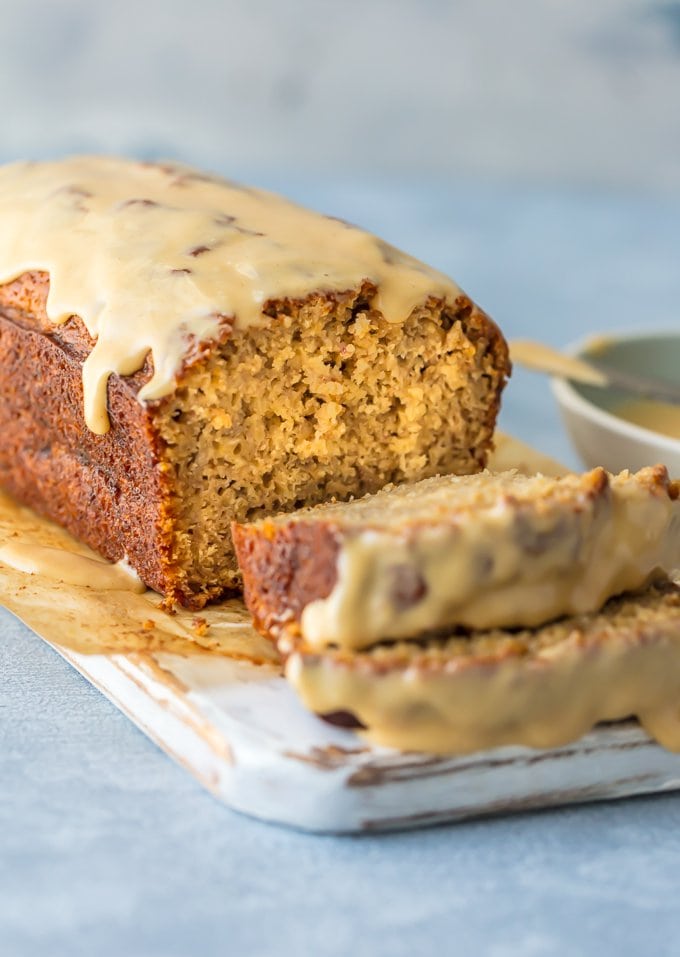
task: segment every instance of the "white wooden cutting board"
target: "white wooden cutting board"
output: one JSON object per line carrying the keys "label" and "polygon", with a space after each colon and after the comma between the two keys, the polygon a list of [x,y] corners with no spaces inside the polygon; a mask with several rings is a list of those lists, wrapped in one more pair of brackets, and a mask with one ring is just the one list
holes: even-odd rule
{"label": "white wooden cutting board", "polygon": [[[249,629],[241,604],[232,602],[205,614],[208,626],[184,613],[171,620],[158,610],[158,599],[151,594],[103,593],[20,574],[0,564],[0,599],[135,722],[153,740],[229,807],[256,817],[312,831],[353,832],[420,826],[475,816],[680,788],[680,758],[654,745],[634,721],[601,726],[575,744],[546,752],[514,747],[457,758],[398,752],[367,745],[350,732],[334,728],[307,713],[286,683],[270,646]],[[11,537],[86,552],[64,533],[3,497],[0,501],[0,544]],[[501,440],[494,467],[522,466],[526,470],[552,471],[555,465],[513,440]],[[107,640],[126,650],[102,654],[79,651]],[[207,653],[217,647],[222,654]]]}

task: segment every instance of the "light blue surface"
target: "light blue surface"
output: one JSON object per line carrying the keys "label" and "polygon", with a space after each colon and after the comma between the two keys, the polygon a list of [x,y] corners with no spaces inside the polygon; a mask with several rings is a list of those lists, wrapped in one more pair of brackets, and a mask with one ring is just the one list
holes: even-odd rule
{"label": "light blue surface", "polygon": [[[679,950],[680,794],[550,811],[401,834],[352,839],[308,836],[252,821],[223,808],[54,653],[5,613],[0,616],[0,954],[4,957],[43,955],[271,955],[489,955],[677,954]],[[535,336],[560,345],[597,329],[680,325],[680,203],[606,195],[507,190],[476,185],[271,181],[267,182],[317,206],[361,222],[453,274],[500,322],[508,336]],[[502,427],[573,463],[546,382],[519,372],[507,391]]]}

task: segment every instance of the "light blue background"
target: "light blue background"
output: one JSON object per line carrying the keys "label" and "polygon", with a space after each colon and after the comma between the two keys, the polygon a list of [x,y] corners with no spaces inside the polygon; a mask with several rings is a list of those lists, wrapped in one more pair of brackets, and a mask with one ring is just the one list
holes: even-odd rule
{"label": "light blue background", "polygon": [[[516,3],[370,2],[273,4],[200,2],[38,3],[4,0],[0,93],[3,159],[88,148],[176,155],[288,193],[302,201],[359,222],[452,274],[499,322],[508,336],[535,336],[560,345],[598,329],[678,326],[680,225],[678,4],[629,0]],[[258,823],[225,810],[49,649],[6,614],[0,614],[0,954],[5,955],[305,955],[492,955],[675,954],[679,952],[680,797],[670,795],[537,813],[402,834],[357,838],[311,837]],[[507,391],[502,426],[575,466],[545,381],[518,371]],[[200,11],[203,26],[186,20],[191,9]]]}

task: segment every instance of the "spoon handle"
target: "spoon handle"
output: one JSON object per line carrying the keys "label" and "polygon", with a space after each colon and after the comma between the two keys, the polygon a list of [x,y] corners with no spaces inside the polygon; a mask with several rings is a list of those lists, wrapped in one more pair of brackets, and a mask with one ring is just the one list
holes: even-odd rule
{"label": "spoon handle", "polygon": [[680,404],[680,385],[675,382],[609,367],[598,358],[591,361],[566,355],[546,345],[528,340],[515,340],[510,343],[510,353],[512,361],[529,369],[599,387],[609,386],[650,399]]}
{"label": "spoon handle", "polygon": [[561,377],[596,386],[603,387],[609,385],[609,379],[605,373],[584,360],[566,355],[544,344],[528,340],[513,340],[510,344],[511,361],[529,369]]}

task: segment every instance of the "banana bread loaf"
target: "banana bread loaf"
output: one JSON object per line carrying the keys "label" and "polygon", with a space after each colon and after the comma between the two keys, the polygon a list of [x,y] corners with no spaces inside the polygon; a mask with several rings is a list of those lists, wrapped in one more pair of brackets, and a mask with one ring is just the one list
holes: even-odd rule
{"label": "banana bread loaf", "polygon": [[259,629],[276,638],[301,636],[309,648],[365,648],[381,640],[417,637],[448,627],[487,628],[535,627],[563,615],[596,611],[613,595],[643,586],[654,574],[680,567],[680,485],[670,481],[664,466],[610,476],[601,467],[583,475],[525,477],[515,472],[425,479],[414,484],[390,488],[349,503],[324,505],[234,528],[234,539],[245,585],[245,600]]}
{"label": "banana bread loaf", "polygon": [[354,226],[303,209],[279,197],[176,166],[83,156],[51,163],[18,163],[0,171],[0,485],[112,560],[127,559],[147,585],[188,606],[197,607],[241,583],[230,537],[231,522],[374,491],[387,484],[443,473],[472,473],[484,468],[509,364],[506,343],[497,328],[451,280]]}
{"label": "banana bread loaf", "polygon": [[402,749],[461,754],[510,744],[549,749],[579,738],[597,723],[636,716],[650,735],[670,750],[680,751],[680,588],[667,582],[651,585],[644,593],[613,599],[599,613],[568,618],[532,631],[489,631],[430,640],[379,645],[367,651],[332,650],[314,651],[299,641],[285,663],[287,677],[309,709],[338,725],[355,728],[373,743]]}

